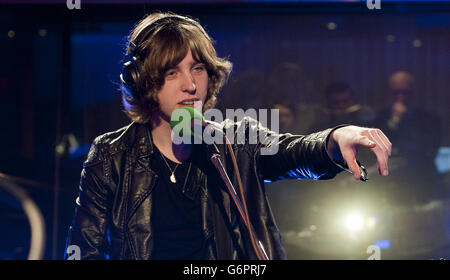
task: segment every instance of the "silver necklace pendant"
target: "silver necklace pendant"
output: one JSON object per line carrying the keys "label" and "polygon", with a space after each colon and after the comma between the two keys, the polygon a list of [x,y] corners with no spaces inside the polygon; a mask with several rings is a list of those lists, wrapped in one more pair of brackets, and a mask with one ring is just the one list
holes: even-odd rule
{"label": "silver necklace pendant", "polygon": [[173,171],[170,177],[170,180],[172,183],[176,183],[176,179],[174,174]]}

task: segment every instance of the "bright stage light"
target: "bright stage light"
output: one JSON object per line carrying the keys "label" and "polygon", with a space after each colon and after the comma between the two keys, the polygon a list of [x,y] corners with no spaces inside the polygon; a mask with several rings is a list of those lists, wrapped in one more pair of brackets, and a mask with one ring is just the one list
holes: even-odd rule
{"label": "bright stage light", "polygon": [[346,223],[345,223],[348,229],[352,231],[358,231],[362,229],[364,225],[364,221],[363,216],[357,213],[352,213],[348,215],[347,215],[346,219]]}

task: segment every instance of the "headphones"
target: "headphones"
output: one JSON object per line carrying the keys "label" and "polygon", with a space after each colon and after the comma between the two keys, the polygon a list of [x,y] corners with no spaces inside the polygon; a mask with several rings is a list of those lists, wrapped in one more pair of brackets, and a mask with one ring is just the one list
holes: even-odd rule
{"label": "headphones", "polygon": [[168,15],[156,19],[148,23],[145,27],[140,30],[133,41],[129,40],[124,59],[125,62],[122,64],[122,68],[121,72],[120,77],[123,87],[125,87],[131,97],[135,98],[139,98],[138,91],[136,87],[136,82],[138,81],[139,77],[140,70],[142,62],[137,51],[136,53],[136,43],[140,42],[146,38],[154,31],[153,28],[156,24],[164,20],[171,19],[187,22],[196,26],[200,29],[208,40],[210,40],[209,37],[201,26],[198,22],[190,18],[184,16],[176,15]]}

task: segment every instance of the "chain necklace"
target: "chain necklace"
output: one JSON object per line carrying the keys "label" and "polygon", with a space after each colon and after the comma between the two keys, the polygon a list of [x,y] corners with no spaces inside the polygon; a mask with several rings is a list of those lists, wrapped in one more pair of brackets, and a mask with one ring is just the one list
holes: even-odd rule
{"label": "chain necklace", "polygon": [[165,163],[169,169],[171,173],[170,180],[172,183],[176,183],[176,179],[175,174],[174,174],[176,170],[179,165],[178,162],[176,166],[173,170],[172,170],[170,166],[166,160],[163,154],[160,151],[160,154]]}

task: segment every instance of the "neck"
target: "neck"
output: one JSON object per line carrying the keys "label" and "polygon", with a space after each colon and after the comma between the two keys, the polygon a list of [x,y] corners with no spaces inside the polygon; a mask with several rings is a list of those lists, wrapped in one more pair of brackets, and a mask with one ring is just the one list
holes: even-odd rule
{"label": "neck", "polygon": [[192,146],[183,144],[175,145],[172,141],[170,122],[170,119],[163,115],[159,112],[152,116],[151,120],[152,134],[153,142],[162,154],[172,161],[177,163],[181,163],[185,161],[190,157],[192,150]]}

